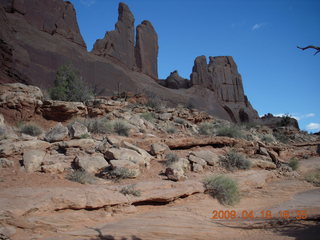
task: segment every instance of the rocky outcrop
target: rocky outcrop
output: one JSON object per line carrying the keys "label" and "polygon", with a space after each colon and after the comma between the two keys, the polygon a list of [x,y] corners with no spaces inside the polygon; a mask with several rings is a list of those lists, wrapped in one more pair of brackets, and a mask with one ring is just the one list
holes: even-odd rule
{"label": "rocky outcrop", "polygon": [[[51,35],[57,34],[62,36],[70,41],[75,43],[84,48],[86,48],[86,45],[82,37],[77,23],[76,14],[75,10],[72,4],[68,1],[65,2],[60,0],[47,0],[39,1],[35,0],[21,1],[7,0],[9,1],[2,1],[3,8],[9,13],[17,13],[23,15],[24,19],[31,25],[35,27],[39,30],[47,33]],[[45,10],[50,9],[50,12]]]}
{"label": "rocky outcrop", "polygon": [[190,80],[183,78],[178,74],[178,71],[172,71],[169,76],[164,80],[159,80],[158,83],[168,88],[175,89],[185,88],[189,88],[191,85],[191,84]]}
{"label": "rocky outcrop", "polygon": [[136,40],[135,55],[137,68],[142,72],[146,74],[155,79],[158,79],[158,68],[157,64],[158,50],[158,37],[156,32],[151,23],[151,22],[145,20],[137,26],[136,31]]}
{"label": "rocky outcrop", "polygon": [[115,30],[106,33],[104,39],[98,39],[95,43],[92,52],[99,56],[106,57],[110,57],[115,59],[119,61],[131,69],[135,66],[134,45],[134,17],[129,8],[126,4],[120,2],[118,10],[119,15],[118,17],[118,21],[115,26]]}
{"label": "rocky outcrop", "polygon": [[274,116],[273,114],[269,113],[267,114],[266,114],[259,119],[259,123],[263,125],[265,125],[271,128],[286,127],[292,127],[295,129],[299,130],[299,126],[298,122],[295,118],[288,116],[290,115],[284,116]]}

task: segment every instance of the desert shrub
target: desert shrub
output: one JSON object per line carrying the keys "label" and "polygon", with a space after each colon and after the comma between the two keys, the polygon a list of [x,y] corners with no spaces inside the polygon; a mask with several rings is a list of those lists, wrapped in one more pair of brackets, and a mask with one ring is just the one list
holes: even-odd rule
{"label": "desert shrub", "polygon": [[273,143],[275,140],[274,136],[270,134],[264,134],[266,135],[262,135],[261,140],[262,141],[268,143]]}
{"label": "desert shrub", "polygon": [[153,122],[155,119],[155,114],[152,112],[147,112],[140,114],[140,117],[150,122]]}
{"label": "desert shrub", "polygon": [[25,124],[20,127],[20,132],[31,136],[39,136],[42,132],[41,128],[40,128],[37,126],[33,124]]}
{"label": "desert shrub", "polygon": [[249,169],[251,166],[251,162],[242,155],[233,150],[231,150],[225,155],[220,157],[220,161],[221,165],[225,167],[228,170],[233,171],[237,169]]}
{"label": "desert shrub", "polygon": [[275,132],[274,135],[277,141],[281,142],[282,143],[286,144],[288,143],[290,139],[286,134],[278,132]]}
{"label": "desert shrub", "polygon": [[179,124],[185,124],[187,121],[185,119],[179,118],[178,117],[174,119],[175,122]]}
{"label": "desert shrub", "polygon": [[166,127],[165,131],[169,134],[173,134],[176,133],[176,128],[173,126],[170,126]]}
{"label": "desert shrub", "polygon": [[121,189],[120,192],[121,193],[124,195],[132,195],[137,197],[141,196],[141,191],[136,189],[135,186],[136,185],[128,185],[130,186],[126,186]]}
{"label": "desert shrub", "polygon": [[204,186],[206,190],[210,195],[218,200],[221,204],[226,205],[234,205],[239,202],[240,198],[240,195],[238,190],[238,186],[236,181],[224,175],[221,175],[217,176],[211,176],[204,179],[203,182]]}
{"label": "desert shrub", "polygon": [[288,164],[290,168],[291,166],[292,170],[296,171],[299,167],[299,160],[295,158],[294,158],[290,159],[290,160]]}
{"label": "desert shrub", "polygon": [[234,138],[244,138],[244,135],[240,129],[235,125],[231,126],[226,126],[218,128],[216,134],[218,136],[224,136]]}
{"label": "desert shrub", "polygon": [[68,101],[78,101],[82,102],[92,97],[92,91],[81,78],[78,71],[71,65],[62,65],[58,70],[54,81],[54,85],[49,91],[51,99],[55,100]]}
{"label": "desert shrub", "polygon": [[281,126],[289,126],[291,124],[291,120],[292,116],[288,114],[284,114],[286,115],[282,116],[281,120],[279,124]]}
{"label": "desert shrub", "polygon": [[213,135],[214,133],[214,129],[215,129],[213,124],[208,122],[203,122],[205,123],[201,123],[199,126],[199,134],[204,135]]}
{"label": "desert shrub", "polygon": [[315,186],[320,187],[320,169],[317,169],[309,173],[305,176],[306,181],[310,182],[311,183]]}
{"label": "desert shrub", "polygon": [[121,136],[129,136],[130,126],[128,125],[129,124],[123,121],[119,120],[113,123],[113,128],[114,132]]}
{"label": "desert shrub", "polygon": [[76,120],[79,122],[85,125],[87,128],[89,132],[94,133],[102,134],[111,133],[113,130],[113,126],[111,122],[105,118],[92,118],[94,119]]}
{"label": "desert shrub", "polygon": [[133,170],[123,167],[118,167],[113,169],[107,170],[106,175],[107,178],[117,180],[115,181],[123,179],[132,178],[135,176],[135,172]]}
{"label": "desert shrub", "polygon": [[171,166],[171,165],[179,160],[179,158],[176,154],[171,152],[171,153],[166,154],[166,159],[165,157],[166,161],[165,164],[167,167]]}
{"label": "desert shrub", "polygon": [[94,182],[94,177],[88,173],[81,169],[77,169],[77,170],[72,171],[68,174],[66,175],[66,179],[83,184],[90,184]]}
{"label": "desert shrub", "polygon": [[82,134],[80,137],[80,139],[85,139],[90,138],[90,134],[86,133],[87,134]]}

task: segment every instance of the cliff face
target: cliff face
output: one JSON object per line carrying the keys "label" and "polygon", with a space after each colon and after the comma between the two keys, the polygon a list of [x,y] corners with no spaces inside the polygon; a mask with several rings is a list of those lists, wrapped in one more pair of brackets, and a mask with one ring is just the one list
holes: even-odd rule
{"label": "cliff face", "polygon": [[91,87],[96,88],[99,95],[109,95],[118,90],[136,92],[154,95],[173,104],[191,104],[218,117],[233,121],[250,121],[259,117],[251,106],[244,94],[241,77],[234,62],[232,57],[211,57],[208,65],[205,56],[196,58],[190,80],[181,78],[177,72],[173,72],[165,81],[158,80],[158,67],[157,63],[158,51],[158,36],[150,21],[144,21],[134,29],[134,17],[129,8],[126,4],[120,2],[118,10],[119,16],[114,30],[106,33],[105,37],[96,41],[92,52],[87,52],[86,47],[78,27],[75,10],[70,2],[65,2],[61,0],[0,0],[0,83],[13,82],[20,82],[35,85],[45,89],[52,86],[57,69],[62,65],[72,63]]}

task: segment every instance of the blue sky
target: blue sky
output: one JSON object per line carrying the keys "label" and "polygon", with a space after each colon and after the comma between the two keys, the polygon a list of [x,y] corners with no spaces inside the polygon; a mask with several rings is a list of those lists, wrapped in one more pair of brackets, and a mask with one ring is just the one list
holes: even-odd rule
{"label": "blue sky", "polygon": [[[302,129],[314,132],[320,130],[320,53],[314,57],[314,50],[302,51],[296,48],[297,45],[302,46],[311,44],[320,46],[320,0],[314,0],[152,0],[123,0],[128,4],[136,19],[135,24],[137,25],[144,20],[150,20],[158,33],[159,43],[159,50],[158,65],[160,78],[166,78],[172,70],[178,70],[181,76],[189,78],[195,57],[200,55],[213,56],[220,56],[229,55],[234,57],[243,79],[245,91],[254,108],[262,115],[269,112],[275,115],[287,113],[297,118]],[[96,39],[104,36],[105,32],[113,30],[117,19],[118,0],[71,0],[76,9],[80,30],[90,51]]]}

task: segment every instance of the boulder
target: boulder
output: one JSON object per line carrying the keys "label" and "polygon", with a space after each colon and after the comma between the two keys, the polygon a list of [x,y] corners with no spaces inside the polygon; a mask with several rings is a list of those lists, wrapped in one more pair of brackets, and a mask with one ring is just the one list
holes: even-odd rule
{"label": "boulder", "polygon": [[84,170],[89,173],[96,174],[100,172],[102,170],[109,166],[109,164],[105,159],[102,154],[92,154],[94,155],[78,156],[76,157],[74,161],[75,166]]}
{"label": "boulder", "polygon": [[165,174],[169,180],[176,181],[186,180],[187,178],[186,173],[189,169],[190,171],[190,164],[188,160],[184,158],[179,158],[179,160],[178,161],[171,164],[167,168],[166,167]]}
{"label": "boulder", "polygon": [[154,155],[160,155],[164,154],[169,151],[170,151],[169,147],[164,143],[158,142],[159,143],[155,143],[151,145],[151,154]]}
{"label": "boulder", "polygon": [[143,156],[134,150],[123,148],[109,148],[111,149],[107,150],[105,154],[104,154],[107,160],[127,160],[132,162],[140,166],[146,167],[147,166],[150,164],[148,160]]}
{"label": "boulder", "polygon": [[100,143],[92,139],[71,139],[73,140],[58,142],[54,144],[54,145],[60,148],[66,149],[67,148],[78,148],[84,150],[88,150],[93,148],[97,145],[95,144],[99,144]]}
{"label": "boulder", "polygon": [[144,158],[146,162],[150,162],[152,158],[152,156],[146,151],[145,150],[138,147],[128,142],[124,141],[123,144],[124,147],[135,151],[144,157]]}
{"label": "boulder", "polygon": [[45,140],[49,142],[55,142],[64,140],[68,135],[69,132],[67,127],[65,127],[59,122],[48,132],[47,132],[45,136]]}
{"label": "boulder", "polygon": [[5,123],[4,117],[0,112],[0,127],[4,125]]}
{"label": "boulder", "polygon": [[269,156],[268,151],[265,147],[260,147],[259,150],[259,154],[266,156]]}
{"label": "boulder", "polygon": [[46,153],[45,151],[37,150],[25,150],[23,154],[23,163],[26,171],[29,172],[41,171],[41,164],[43,163]]}
{"label": "boulder", "polygon": [[192,166],[192,171],[198,173],[204,172],[202,171],[204,170],[202,165],[195,163],[193,163]]}
{"label": "boulder", "polygon": [[41,109],[41,110],[43,117],[49,120],[60,121],[65,121],[70,119],[74,117],[84,117],[88,114],[86,106],[83,103],[79,102],[69,102],[53,100],[47,100],[43,102]]}
{"label": "boulder", "polygon": [[51,145],[50,143],[44,141],[38,140],[19,141],[13,140],[4,140],[0,145],[0,157],[11,157],[15,155],[21,155],[25,149],[26,150],[33,149],[44,150],[48,149]]}
{"label": "boulder", "polygon": [[219,162],[219,156],[216,154],[210,151],[206,150],[201,150],[203,151],[195,151],[191,153],[190,154],[189,158],[190,160],[190,156],[194,156],[203,159],[208,165],[212,166],[216,166]]}
{"label": "boulder", "polygon": [[78,122],[76,122],[72,124],[70,128],[70,131],[72,138],[77,138],[75,139],[83,138],[85,136],[89,135],[88,130],[86,126]]}
{"label": "boulder", "polygon": [[157,34],[151,23],[151,22],[145,20],[137,26],[136,31],[136,36],[135,57],[136,63],[138,70],[155,79],[158,79],[158,64],[157,60],[158,56],[158,39]]}
{"label": "boulder", "polygon": [[249,159],[251,162],[251,168],[259,168],[268,170],[272,169],[276,169],[276,164],[273,163],[273,162],[265,160],[255,159]]}
{"label": "boulder", "polygon": [[203,167],[207,165],[207,162],[203,159],[193,155],[189,155],[189,160],[193,165],[196,164],[201,165]]}
{"label": "boulder", "polygon": [[14,166],[14,162],[11,160],[6,159],[8,158],[0,158],[0,169],[3,168],[10,168]]}
{"label": "boulder", "polygon": [[41,166],[41,171],[47,173],[55,174],[59,174],[64,172],[66,168],[63,163],[57,162],[59,163],[55,163]]}

